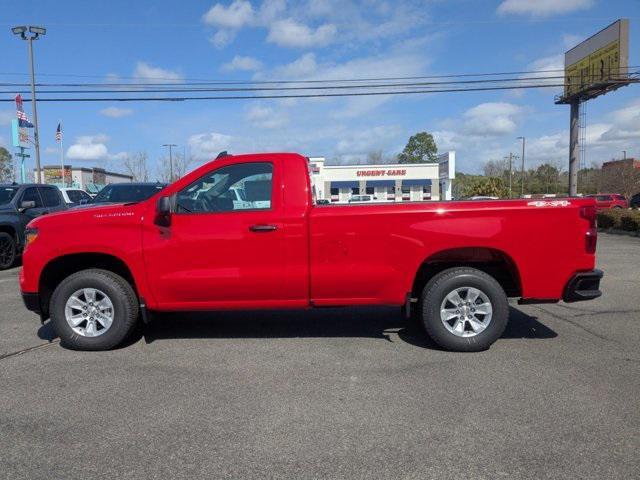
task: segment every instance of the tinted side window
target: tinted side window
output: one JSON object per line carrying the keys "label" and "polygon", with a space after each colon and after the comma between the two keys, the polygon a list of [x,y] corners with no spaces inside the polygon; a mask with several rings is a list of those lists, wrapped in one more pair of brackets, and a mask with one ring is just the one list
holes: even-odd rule
{"label": "tinted side window", "polygon": [[53,207],[58,206],[62,204],[62,199],[61,195],[56,188],[40,187],[40,192],[42,196],[44,205],[46,207]]}
{"label": "tinted side window", "polygon": [[232,165],[215,170],[205,175],[178,193],[176,209],[178,213],[203,213],[224,212],[244,210],[267,210],[271,208],[272,192],[272,179],[273,167],[271,163],[263,162]]}
{"label": "tinted side window", "polygon": [[80,203],[83,199],[85,200],[89,200],[91,199],[90,195],[85,192],[81,190],[67,190],[67,194],[69,198],[70,201],[74,203]]}
{"label": "tinted side window", "polygon": [[28,187],[24,192],[22,197],[21,202],[30,201],[35,202],[35,207],[38,208],[43,206],[41,198],[36,187]]}

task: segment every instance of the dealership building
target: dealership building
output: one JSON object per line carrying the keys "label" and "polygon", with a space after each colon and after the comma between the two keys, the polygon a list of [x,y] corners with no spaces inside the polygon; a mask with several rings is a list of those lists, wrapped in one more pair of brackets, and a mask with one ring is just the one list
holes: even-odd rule
{"label": "dealership building", "polygon": [[353,195],[370,195],[374,201],[400,202],[434,200],[451,200],[451,182],[455,176],[455,152],[452,151],[439,155],[437,163],[357,165],[325,165],[324,157],[309,157],[309,163],[313,185],[318,199],[325,199],[333,203],[347,203]]}
{"label": "dealership building", "polygon": [[[64,165],[64,182],[61,180],[61,165],[45,165],[42,169],[42,176],[44,183],[62,186],[80,188],[91,193],[96,193],[106,185],[112,183],[132,182],[134,178],[130,175],[108,171],[102,168],[94,167],[79,167],[68,165]],[[34,177],[37,177],[37,169],[34,169]]]}

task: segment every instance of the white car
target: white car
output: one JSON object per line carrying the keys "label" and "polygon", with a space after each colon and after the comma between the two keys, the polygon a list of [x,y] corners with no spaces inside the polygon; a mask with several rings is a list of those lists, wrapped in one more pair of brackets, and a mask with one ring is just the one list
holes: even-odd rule
{"label": "white car", "polygon": [[370,195],[354,195],[349,199],[349,203],[364,203],[371,202],[372,200],[372,196]]}
{"label": "white car", "polygon": [[499,200],[499,197],[493,196],[472,196],[474,197],[470,197],[469,200]]}
{"label": "white car", "polygon": [[70,206],[77,205],[88,202],[93,198],[87,192],[81,189],[69,187],[60,188],[61,192],[66,204]]}

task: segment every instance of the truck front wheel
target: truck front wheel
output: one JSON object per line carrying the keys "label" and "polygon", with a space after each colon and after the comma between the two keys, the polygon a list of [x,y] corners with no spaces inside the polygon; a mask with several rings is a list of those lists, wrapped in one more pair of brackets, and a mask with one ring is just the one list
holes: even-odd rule
{"label": "truck front wheel", "polygon": [[91,269],[77,272],[64,279],[55,290],[50,300],[50,312],[52,324],[64,347],[79,350],[106,350],[116,347],[130,335],[137,321],[139,305],[134,290],[126,280],[113,272],[97,269]]}
{"label": "truck front wheel", "polygon": [[478,269],[463,267],[456,267],[443,271],[431,279],[424,288],[422,295],[422,322],[429,336],[440,346],[448,350],[472,352],[486,350],[501,336],[507,324],[509,310],[506,294],[500,285],[493,277]]}

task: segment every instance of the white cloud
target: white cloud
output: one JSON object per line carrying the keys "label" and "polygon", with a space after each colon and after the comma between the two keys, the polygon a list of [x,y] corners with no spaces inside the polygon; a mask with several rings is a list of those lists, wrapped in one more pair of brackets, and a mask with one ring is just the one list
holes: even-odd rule
{"label": "white cloud", "polygon": [[279,20],[272,23],[267,37],[267,41],[285,47],[305,48],[322,47],[327,45],[333,41],[337,31],[336,25],[330,24],[323,24],[314,29],[291,18]]}
{"label": "white cloud", "polygon": [[522,109],[517,105],[505,102],[490,102],[477,105],[465,112],[464,133],[471,135],[489,137],[503,135],[511,133],[516,130],[517,125],[516,120]]}
{"label": "white cloud", "polygon": [[235,0],[227,7],[219,3],[214,4],[203,16],[202,19],[205,23],[222,28],[231,29],[237,29],[244,26],[253,20],[254,14],[253,7],[249,1],[241,0]]}
{"label": "white cloud", "polygon": [[275,111],[271,108],[260,105],[254,105],[247,111],[246,118],[251,124],[261,128],[268,129],[280,128],[288,122],[288,118],[285,112],[280,111],[280,112]]}
{"label": "white cloud", "polygon": [[236,33],[232,30],[220,30],[210,37],[210,41],[216,48],[221,49],[223,48],[234,40]]}
{"label": "white cloud", "polygon": [[108,151],[106,144],[109,140],[109,137],[103,134],[78,136],[75,143],[69,147],[66,154],[66,158],[71,160],[86,161],[104,161],[112,159],[119,159],[124,157],[127,153],[123,152],[112,154]]}
{"label": "white cloud", "polygon": [[214,158],[222,151],[229,150],[234,139],[232,136],[227,135],[215,132],[191,135],[188,139],[188,144],[191,152],[194,157],[199,160],[210,160]]}
{"label": "white cloud", "polygon": [[498,14],[506,14],[529,15],[535,17],[540,17],[567,13],[591,8],[594,4],[594,0],[504,0],[499,6],[497,10]]}
{"label": "white cloud", "polygon": [[0,111],[0,125],[2,126],[6,126],[10,125],[12,120],[17,117],[15,111]]}
{"label": "white cloud", "polygon": [[245,56],[235,55],[232,61],[227,63],[222,66],[222,71],[234,71],[238,70],[245,71],[254,71],[262,69],[262,62],[255,58],[249,56]]}
{"label": "white cloud", "polygon": [[341,138],[337,144],[337,152],[342,155],[347,155],[350,159],[363,158],[369,152],[382,149],[383,151],[387,147],[390,142],[401,133],[401,128],[396,125],[388,125],[384,126],[377,126],[364,129],[359,129],[348,133]]}
{"label": "white cloud", "polygon": [[275,78],[279,77],[284,78],[294,78],[296,79],[309,77],[316,73],[318,65],[317,64],[315,54],[311,53],[307,53],[292,62],[275,68],[271,76]]}
{"label": "white cloud", "polygon": [[119,118],[133,114],[133,109],[115,107],[111,106],[100,110],[100,114],[107,117],[114,118]]}
{"label": "white cloud", "polygon": [[184,82],[184,77],[181,73],[174,71],[152,66],[151,64],[145,62],[139,61],[136,65],[133,76],[135,80],[139,82],[152,83],[175,82]]}
{"label": "white cloud", "polygon": [[230,43],[243,28],[266,28],[268,41],[284,47],[305,48],[324,46],[339,41],[344,47],[361,47],[364,42],[403,37],[410,38],[426,24],[429,18],[423,2],[409,1],[366,0],[365,2],[352,0],[308,0],[300,2],[286,2],[286,0],[265,0],[251,3],[246,0],[236,0],[228,5],[218,2],[202,15],[203,22],[217,29],[209,40],[218,48],[222,48]]}

